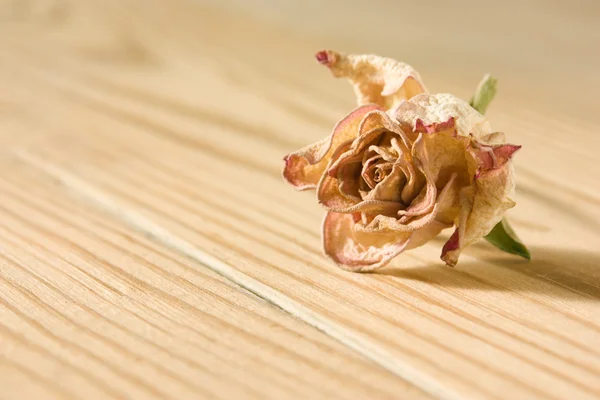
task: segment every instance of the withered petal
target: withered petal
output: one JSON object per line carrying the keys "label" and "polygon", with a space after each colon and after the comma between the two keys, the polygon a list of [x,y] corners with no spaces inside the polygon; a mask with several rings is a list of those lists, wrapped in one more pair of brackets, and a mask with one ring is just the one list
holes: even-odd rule
{"label": "withered petal", "polygon": [[473,185],[463,188],[459,196],[460,206],[460,212],[456,222],[456,231],[443,248],[441,257],[450,267],[457,264],[461,250],[487,235],[502,218],[505,212],[516,204],[513,199],[515,191],[514,169],[511,163],[507,163],[502,167],[476,178]]}
{"label": "withered petal", "polygon": [[331,50],[323,50],[316,54],[317,61],[329,68],[335,77],[345,77],[349,79],[354,88],[358,104],[365,104],[374,103],[386,109],[392,108],[402,101],[409,99],[420,93],[427,92],[419,74],[414,68],[409,65],[390,58],[381,57],[374,55],[359,55],[339,53]]}
{"label": "withered petal", "polygon": [[418,195],[414,194],[410,206],[404,210],[399,211],[398,216],[402,217],[400,222],[405,222],[408,217],[420,215],[428,212],[433,208],[437,195],[437,190],[434,179],[431,175],[429,167],[429,161],[423,134],[420,134],[413,146],[413,152],[415,157],[418,162],[417,166],[418,168],[425,178],[425,187]]}
{"label": "withered petal", "polygon": [[[357,225],[355,229],[365,232],[375,233],[398,232],[413,232],[424,228],[429,224],[436,220],[438,213],[446,211],[451,206],[453,202],[454,186],[456,175],[453,175],[450,180],[441,191],[438,197],[432,203],[431,209],[425,213],[419,214],[418,217],[402,219],[385,215],[376,215],[369,224],[363,225]],[[438,221],[446,227],[450,227],[452,225],[444,221]]]}
{"label": "withered petal", "polygon": [[408,125],[415,131],[420,128],[437,124],[447,123],[450,119],[454,118],[454,128],[458,135],[468,137],[472,134],[478,140],[491,133],[491,128],[485,117],[471,107],[467,102],[450,94],[430,94],[422,93],[405,102],[400,103],[396,109],[389,111],[398,121],[400,125]]}
{"label": "withered petal", "polygon": [[502,168],[506,163],[510,161],[515,152],[519,150],[522,146],[509,144],[489,145],[475,143],[474,147],[471,148],[471,152],[478,162],[479,166],[477,173],[478,177],[492,170]]}
{"label": "withered petal", "polygon": [[410,241],[411,233],[397,232],[381,234],[360,232],[354,229],[355,223],[352,214],[328,212],[323,221],[323,246],[324,252],[328,256],[342,268],[353,272],[373,270],[383,266],[404,250]]}
{"label": "withered petal", "polygon": [[316,143],[289,154],[284,157],[285,165],[283,171],[283,176],[285,180],[291,184],[298,190],[303,190],[315,188],[326,168],[331,158],[334,153],[342,143],[355,139],[358,133],[358,128],[365,114],[371,111],[378,109],[378,106],[372,104],[359,107],[353,111],[336,124],[330,136]]}
{"label": "withered petal", "polygon": [[381,110],[375,110],[367,113],[359,127],[359,138],[360,138],[376,129],[384,129],[395,134],[401,138],[402,142],[406,148],[410,148],[412,146],[412,142],[400,124],[392,118],[385,112]]}
{"label": "withered petal", "polygon": [[319,185],[317,192],[318,200],[320,204],[330,211],[344,213],[350,213],[367,211],[371,212],[388,214],[396,212],[404,206],[400,203],[392,201],[351,199],[340,192],[339,184],[338,180],[325,174]]}

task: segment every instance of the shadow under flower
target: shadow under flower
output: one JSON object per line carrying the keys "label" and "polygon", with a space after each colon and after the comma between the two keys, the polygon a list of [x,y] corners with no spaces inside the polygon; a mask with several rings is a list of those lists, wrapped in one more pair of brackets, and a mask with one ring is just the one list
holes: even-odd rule
{"label": "shadow under flower", "polygon": [[498,254],[490,245],[474,245],[469,254],[478,257],[477,261],[463,260],[454,268],[449,268],[442,265],[430,265],[423,267],[404,268],[394,267],[385,268],[374,272],[373,274],[391,276],[407,280],[415,280],[442,287],[488,291],[508,291],[543,294],[553,298],[574,299],[581,301],[600,301],[600,253],[577,250],[537,247],[530,248],[533,260],[527,261],[510,255]]}

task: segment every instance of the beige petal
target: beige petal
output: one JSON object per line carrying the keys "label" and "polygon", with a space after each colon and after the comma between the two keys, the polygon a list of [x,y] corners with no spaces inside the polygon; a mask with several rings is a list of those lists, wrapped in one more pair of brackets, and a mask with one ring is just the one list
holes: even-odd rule
{"label": "beige petal", "polygon": [[399,167],[403,170],[404,174],[407,178],[407,181],[404,186],[401,193],[401,199],[404,204],[410,204],[418,195],[422,190],[425,185],[426,180],[422,173],[417,171],[411,163],[407,162],[399,163]]}
{"label": "beige petal", "polygon": [[337,211],[346,210],[361,202],[362,198],[349,198],[349,196],[345,196],[340,190],[340,182],[337,177],[332,177],[328,174],[323,174],[317,186],[317,196],[319,203],[328,209]]}
{"label": "beige petal", "polygon": [[[397,232],[412,232],[427,228],[428,225],[436,221],[440,222],[444,226],[439,229],[451,227],[451,221],[448,221],[446,215],[453,206],[456,194],[456,173],[450,179],[446,186],[443,188],[438,197],[431,202],[431,208],[424,213],[415,218],[400,219],[384,215],[377,215],[366,225],[361,224],[356,226],[356,230],[364,232],[376,233]],[[444,220],[438,221],[438,213],[444,213]]]}
{"label": "beige petal", "polygon": [[360,199],[355,200],[350,199],[341,192],[339,187],[340,183],[337,179],[324,174],[318,186],[317,193],[319,203],[325,207],[329,211],[345,213],[365,212],[389,214],[395,213],[404,206],[400,203],[392,201],[368,200],[361,201]]}
{"label": "beige petal", "polygon": [[[438,187],[444,186],[452,174],[458,174],[457,179],[464,185],[470,184],[472,177],[475,173],[477,166],[473,159],[467,156],[467,148],[471,141],[469,138],[455,135],[454,126],[454,120],[451,119],[444,123],[426,126],[422,127],[429,132],[419,137],[420,141],[415,143],[413,150],[415,157],[427,171],[428,179],[436,183]],[[439,132],[432,129],[441,129]]]}
{"label": "beige petal", "polygon": [[352,144],[349,150],[345,150],[339,157],[334,158],[332,163],[329,167],[327,173],[333,177],[337,176],[337,169],[340,165],[359,161],[363,159],[364,155],[371,143],[381,135],[390,132],[394,134],[400,138],[402,143],[397,146],[407,149],[411,147],[412,143],[399,124],[392,120],[386,113],[379,110],[374,110],[366,114],[360,124],[358,135]]}
{"label": "beige petal", "polygon": [[344,269],[356,272],[361,271],[369,271],[381,267],[403,251],[409,242],[412,233],[387,233],[383,234],[359,232],[354,229],[355,224],[353,215],[331,212],[327,212],[323,222],[323,246],[325,254]]}
{"label": "beige petal", "polygon": [[317,52],[316,57],[321,64],[329,67],[335,77],[347,77],[353,85],[358,104],[365,104],[374,103],[386,109],[392,108],[401,102],[427,91],[417,71],[409,65],[392,59],[371,55],[362,55],[344,54],[329,50]]}
{"label": "beige petal", "polygon": [[404,185],[406,178],[401,168],[397,165],[391,165],[391,172],[369,192],[365,199],[368,200],[378,200],[396,202],[401,203],[401,192],[400,188]]}
{"label": "beige petal", "polygon": [[335,151],[344,143],[356,139],[358,132],[358,128],[364,116],[369,112],[379,108],[375,105],[365,105],[354,110],[343,119],[335,126],[331,135],[321,141],[306,147],[296,152],[288,154],[284,158],[285,164],[283,172],[283,178],[299,190],[303,190],[315,188],[326,168]]}
{"label": "beige petal", "polygon": [[457,263],[461,250],[488,234],[501,219],[506,211],[514,206],[515,181],[512,163],[507,163],[502,167],[481,175],[475,180],[473,185],[462,189],[460,196],[460,204],[461,210],[456,222],[457,227],[454,233],[444,246],[441,257],[449,266],[453,266]]}
{"label": "beige petal", "polygon": [[425,244],[440,234],[444,229],[451,228],[453,224],[448,224],[435,220],[415,232],[412,235],[408,245],[404,250],[408,250],[416,248],[421,246]]}
{"label": "beige petal", "polygon": [[419,125],[428,125],[444,123],[454,118],[456,128],[458,135],[468,137],[472,134],[477,140],[491,133],[491,128],[485,118],[465,101],[449,94],[435,94],[433,95],[424,93],[416,96],[406,102],[400,103],[396,109],[390,111],[396,118],[401,125],[407,124],[417,132]]}
{"label": "beige petal", "polygon": [[376,140],[380,136],[386,133],[383,129],[376,127],[368,132],[359,135],[352,143],[348,150],[346,150],[337,157],[332,157],[332,163],[328,166],[327,173],[329,176],[336,177],[338,174],[338,169],[343,165],[347,165],[353,163],[358,163],[362,160],[364,153],[372,142]]}
{"label": "beige petal", "polygon": [[403,144],[407,149],[412,146],[412,142],[399,123],[391,118],[387,113],[380,110],[375,110],[365,115],[364,119],[359,128],[359,136],[365,135],[374,130],[382,128],[397,135]]}
{"label": "beige petal", "polygon": [[[382,158],[380,155],[374,152],[364,152],[363,159],[362,163],[361,176],[370,189],[376,188],[377,183],[371,175],[371,171],[376,167],[377,163],[381,162]],[[372,154],[369,159],[365,156],[371,155]]]}
{"label": "beige petal", "polygon": [[423,134],[419,134],[419,136],[415,142],[413,148],[413,156],[418,162],[417,164],[418,168],[425,178],[425,186],[417,196],[412,199],[409,207],[404,210],[399,211],[398,216],[402,216],[401,223],[405,223],[408,218],[414,216],[421,215],[430,211],[434,206],[437,195],[437,189],[429,168],[430,159],[425,144],[425,137]]}

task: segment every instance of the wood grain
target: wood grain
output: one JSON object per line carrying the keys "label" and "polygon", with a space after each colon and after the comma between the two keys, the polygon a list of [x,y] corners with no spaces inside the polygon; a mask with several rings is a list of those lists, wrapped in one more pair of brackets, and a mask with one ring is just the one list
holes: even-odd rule
{"label": "wood grain", "polygon": [[11,174],[2,178],[0,279],[3,285],[0,303],[2,350],[2,398],[37,398],[36,391],[53,398],[266,398],[348,397],[375,395],[393,399],[397,393],[416,398],[427,398],[410,385],[355,355],[336,342],[205,268],[167,249],[92,210],[81,207],[58,192],[56,186],[26,165],[3,157],[2,169],[10,168]]}
{"label": "wood grain", "polygon": [[[0,103],[3,175],[1,180],[2,316],[0,380],[15,382],[2,398],[42,397],[71,398],[304,398],[595,399],[600,394],[600,194],[599,167],[595,162],[596,126],[591,113],[596,107],[598,55],[587,51],[600,34],[589,14],[600,11],[594,2],[574,11],[557,2],[521,4],[510,29],[475,18],[486,15],[497,23],[511,16],[513,4],[436,9],[429,19],[454,21],[453,29],[437,25],[410,40],[395,31],[418,32],[420,18],[406,19],[398,28],[393,15],[422,15],[425,6],[384,3],[336,8],[337,2],[285,6],[263,1],[251,10],[233,1],[212,6],[189,1],[133,2],[41,1],[5,8]],[[356,51],[367,49],[404,59],[420,69],[430,88],[468,97],[482,73],[492,69],[501,79],[501,93],[489,112],[493,125],[524,146],[517,159],[518,206],[509,213],[512,223],[532,250],[533,260],[527,264],[480,242],[467,251],[456,269],[444,268],[438,258],[443,237],[403,256],[378,273],[359,275],[337,270],[320,255],[319,225],[322,214],[311,193],[295,193],[280,179],[281,155],[320,138],[354,104],[349,88],[312,64],[311,53],[324,45]],[[379,17],[377,31],[360,21]]]}

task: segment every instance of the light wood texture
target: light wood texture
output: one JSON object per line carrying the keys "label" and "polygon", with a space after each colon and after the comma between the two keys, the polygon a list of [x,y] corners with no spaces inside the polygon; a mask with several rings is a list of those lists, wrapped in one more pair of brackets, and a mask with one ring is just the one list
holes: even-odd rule
{"label": "light wood texture", "polygon": [[0,295],[1,381],[0,398],[142,398],[146,399],[183,398],[307,398],[332,396],[351,399],[358,395],[394,398],[400,392],[408,398],[423,399],[428,398],[412,385],[373,365],[335,341],[212,272],[169,250],[94,211],[82,207],[56,191],[56,187],[37,171],[17,161],[2,157],[2,168],[12,173],[1,178],[3,196],[0,211],[0,247],[0,278],[3,290]]}
{"label": "light wood texture", "polygon": [[[433,6],[378,1],[349,6],[346,2],[216,2],[210,6],[191,1],[53,1],[3,2],[0,46],[0,127],[2,176],[0,180],[0,356],[0,399],[35,398],[304,398],[595,399],[600,393],[600,171],[595,154],[599,141],[594,112],[598,107],[598,5],[593,1],[574,8],[558,2],[439,5]],[[417,66],[431,91],[449,91],[468,98],[484,71],[500,77],[500,94],[488,112],[494,127],[524,147],[515,160],[519,177],[518,204],[508,215],[523,240],[531,247],[533,259],[529,264],[480,243],[466,251],[456,269],[445,268],[439,259],[443,237],[400,257],[375,274],[351,274],[336,269],[320,254],[319,227],[322,214],[311,193],[294,193],[278,176],[283,154],[321,138],[353,105],[351,89],[315,64],[311,54],[322,47],[382,53]]]}

